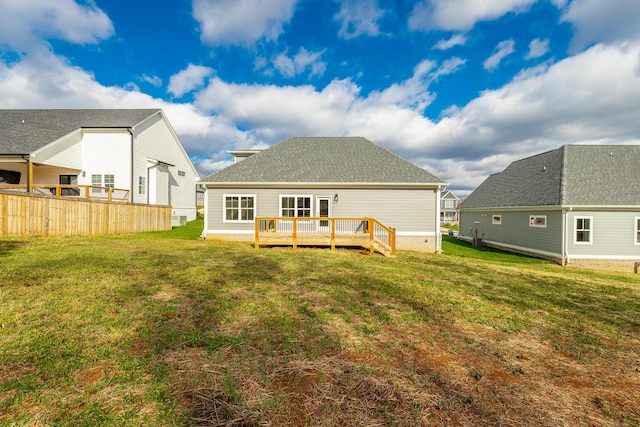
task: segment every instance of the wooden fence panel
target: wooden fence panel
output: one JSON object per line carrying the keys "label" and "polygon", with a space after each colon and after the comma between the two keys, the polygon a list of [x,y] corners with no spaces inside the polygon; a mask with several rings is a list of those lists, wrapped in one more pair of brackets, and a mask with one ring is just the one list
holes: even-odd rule
{"label": "wooden fence panel", "polygon": [[0,193],[0,237],[59,236],[120,234],[135,232],[167,230],[171,229],[171,207],[167,206],[115,203],[90,199],[70,199],[26,194]]}

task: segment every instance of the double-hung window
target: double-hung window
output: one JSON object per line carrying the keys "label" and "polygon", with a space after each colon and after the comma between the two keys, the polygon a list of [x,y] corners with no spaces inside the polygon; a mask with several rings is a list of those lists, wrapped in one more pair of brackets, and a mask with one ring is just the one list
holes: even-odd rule
{"label": "double-hung window", "polygon": [[445,200],[444,203],[444,208],[447,209],[454,209],[455,207],[455,200]]}
{"label": "double-hung window", "polygon": [[115,174],[105,174],[103,182],[103,175],[97,174],[92,174],[91,177],[92,193],[100,193],[105,192],[103,188],[98,187],[114,188],[115,180]]}
{"label": "double-hung window", "polygon": [[224,195],[224,222],[254,222],[256,205],[256,195]]}
{"label": "double-hung window", "polygon": [[575,217],[575,238],[574,242],[577,244],[588,244],[592,243],[592,235],[593,217]]}
{"label": "double-hung window", "polygon": [[312,207],[311,201],[313,196],[305,195],[300,196],[296,195],[282,195],[280,199],[280,207],[281,217],[311,217]]}
{"label": "double-hung window", "polygon": [[635,217],[635,232],[634,234],[635,240],[634,240],[636,245],[640,245],[640,217]]}
{"label": "double-hung window", "polygon": [[142,176],[139,176],[138,188],[138,193],[142,195],[146,194],[146,177]]}

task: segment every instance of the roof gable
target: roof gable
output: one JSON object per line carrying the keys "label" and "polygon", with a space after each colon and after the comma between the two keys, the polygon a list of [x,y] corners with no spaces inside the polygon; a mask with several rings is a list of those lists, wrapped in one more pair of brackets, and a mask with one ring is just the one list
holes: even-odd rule
{"label": "roof gable", "polygon": [[29,154],[66,135],[81,128],[132,128],[151,116],[162,110],[158,109],[29,109],[21,109],[17,110],[0,110],[0,154],[15,155]]}
{"label": "roof gable", "polygon": [[640,162],[640,145],[613,146],[577,145],[566,145],[561,148],[523,159],[512,163],[502,172],[490,176],[461,203],[460,209],[502,207],[559,206],[629,206],[640,205],[640,174],[637,166]]}
{"label": "roof gable", "polygon": [[444,184],[442,180],[423,169],[362,137],[292,137],[200,180],[205,183],[387,183]]}

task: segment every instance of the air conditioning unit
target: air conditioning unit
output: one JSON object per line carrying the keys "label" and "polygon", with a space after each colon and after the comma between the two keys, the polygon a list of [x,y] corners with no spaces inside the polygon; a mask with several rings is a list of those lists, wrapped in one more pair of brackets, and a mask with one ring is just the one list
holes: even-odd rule
{"label": "air conditioning unit", "polygon": [[187,216],[179,216],[175,215],[173,216],[172,217],[172,226],[182,226],[187,224]]}

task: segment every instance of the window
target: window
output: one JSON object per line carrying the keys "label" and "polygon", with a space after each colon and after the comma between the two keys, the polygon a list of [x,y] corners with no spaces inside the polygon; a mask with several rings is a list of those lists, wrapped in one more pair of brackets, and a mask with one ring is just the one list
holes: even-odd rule
{"label": "window", "polygon": [[311,205],[311,196],[281,196],[281,217],[311,217],[312,206]]}
{"label": "window", "polygon": [[92,188],[91,192],[94,193],[99,193],[103,190],[97,187],[102,187],[102,175],[96,174],[92,174],[91,177],[91,182]]}
{"label": "window", "polygon": [[592,217],[575,217],[575,243],[579,243],[590,244],[592,237]]}
{"label": "window", "polygon": [[105,174],[104,177],[104,187],[110,188],[114,188],[114,185],[115,179],[113,174]]}
{"label": "window", "polygon": [[142,194],[146,194],[146,177],[142,176],[139,176],[138,189],[139,194],[144,195]]}
{"label": "window", "polygon": [[225,195],[224,200],[225,222],[232,222],[253,221],[255,217],[255,203],[256,195]]}
{"label": "window", "polygon": [[106,192],[106,191],[98,187],[114,188],[115,176],[112,174],[104,174],[104,183],[102,180],[103,175],[97,174],[92,174],[91,176],[92,188],[91,193],[97,193]]}
{"label": "window", "polygon": [[454,209],[455,207],[455,201],[453,200],[445,200],[444,203],[444,208],[447,209]]}
{"label": "window", "polygon": [[59,184],[62,185],[77,185],[77,175],[59,175]]}
{"label": "window", "polygon": [[492,224],[497,225],[501,225],[501,215],[492,215]]}
{"label": "window", "polygon": [[640,245],[640,217],[635,217],[635,234],[634,232],[635,238],[635,244]]}
{"label": "window", "polygon": [[541,216],[537,215],[533,215],[529,216],[529,226],[532,227],[546,228],[546,223],[547,217],[544,215]]}
{"label": "window", "polygon": [[183,178],[186,174],[186,172],[184,171],[178,170],[178,176],[183,176]]}

